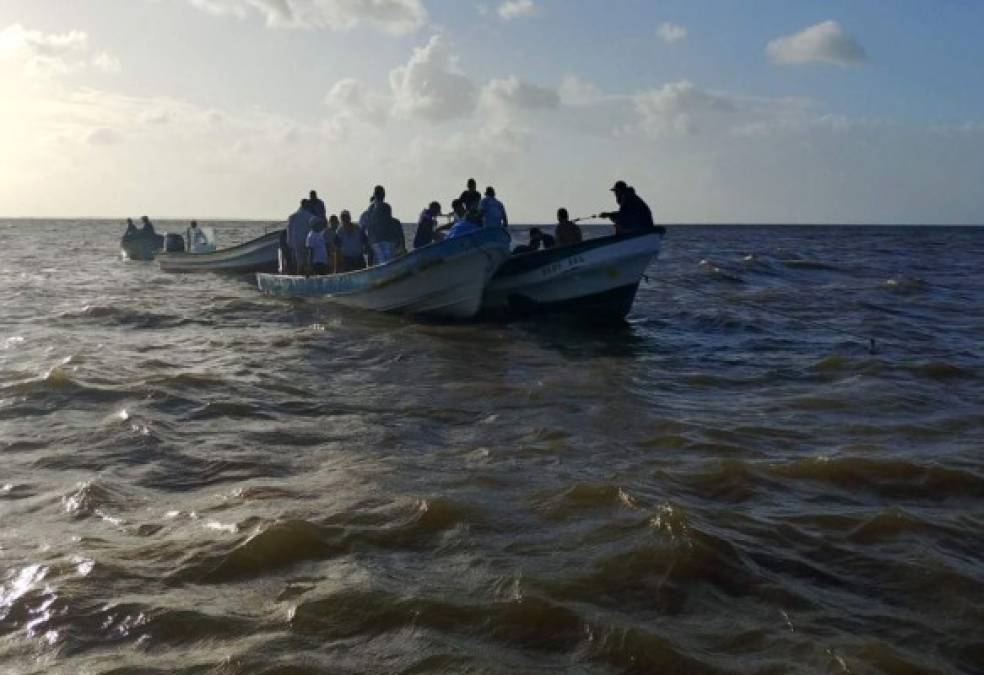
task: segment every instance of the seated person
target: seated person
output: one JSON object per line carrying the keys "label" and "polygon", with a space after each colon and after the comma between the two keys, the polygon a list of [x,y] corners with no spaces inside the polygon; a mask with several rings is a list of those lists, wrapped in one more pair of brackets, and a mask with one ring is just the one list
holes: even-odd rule
{"label": "seated person", "polygon": [[468,210],[463,219],[456,222],[448,232],[447,237],[449,239],[462,236],[476,232],[482,229],[483,225],[483,218],[477,204],[473,204]]}
{"label": "seated person", "polygon": [[541,247],[545,249],[553,248],[556,243],[555,238],[551,235],[543,233],[538,227],[531,227],[529,231],[529,244],[515,247],[511,253],[518,254],[531,252],[539,250]]}
{"label": "seated person", "polygon": [[580,227],[570,220],[568,212],[565,208],[559,208],[557,214],[558,222],[555,229],[556,246],[568,246],[581,243],[583,239]]}

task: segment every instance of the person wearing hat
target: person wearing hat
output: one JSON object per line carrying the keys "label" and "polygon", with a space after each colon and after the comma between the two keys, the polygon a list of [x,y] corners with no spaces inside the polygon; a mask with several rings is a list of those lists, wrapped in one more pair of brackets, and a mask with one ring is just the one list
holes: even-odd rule
{"label": "person wearing hat", "polygon": [[599,217],[612,219],[615,227],[615,234],[622,234],[655,228],[651,210],[642,198],[637,195],[634,188],[627,185],[625,181],[618,180],[611,190],[615,195],[616,200],[620,207],[618,211],[601,213]]}

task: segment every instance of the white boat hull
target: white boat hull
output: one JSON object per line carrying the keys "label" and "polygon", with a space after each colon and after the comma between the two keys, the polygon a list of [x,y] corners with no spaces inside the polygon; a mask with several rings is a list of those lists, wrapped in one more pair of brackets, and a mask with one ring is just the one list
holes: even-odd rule
{"label": "white boat hull", "polygon": [[163,254],[157,258],[162,271],[187,273],[204,272],[235,273],[250,273],[275,270],[277,266],[280,231],[269,233],[250,241],[230,248],[202,253],[190,253],[180,252]]}
{"label": "white boat hull", "polygon": [[590,318],[624,318],[631,307],[639,283],[646,269],[659,252],[662,240],[661,232],[648,232],[629,236],[607,237],[568,247],[551,249],[515,256],[502,266],[486,290],[482,309],[495,313],[513,310],[525,313],[545,313],[553,311],[575,312]]}
{"label": "white boat hull", "polygon": [[283,297],[320,299],[345,306],[376,311],[459,319],[472,317],[479,311],[484,290],[495,271],[508,255],[509,239],[505,231],[483,230],[477,233],[427,246],[389,263],[364,270],[341,274],[309,277],[268,274],[257,274],[258,287],[263,293]]}

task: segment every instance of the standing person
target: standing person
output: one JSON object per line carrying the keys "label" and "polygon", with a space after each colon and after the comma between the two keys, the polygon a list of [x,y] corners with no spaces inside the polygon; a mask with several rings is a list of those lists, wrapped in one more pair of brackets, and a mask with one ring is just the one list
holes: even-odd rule
{"label": "standing person", "polygon": [[392,208],[385,200],[386,193],[383,186],[377,185],[374,189],[372,201],[369,208],[365,214],[365,228],[372,253],[373,265],[384,264],[395,258],[400,247],[402,236],[402,227],[398,236],[393,224]]}
{"label": "standing person", "polygon": [[329,273],[336,273],[335,264],[336,257],[335,252],[335,247],[336,235],[338,231],[340,222],[337,215],[333,214],[328,218],[328,228],[324,234],[328,256]]}
{"label": "standing person", "polygon": [[323,218],[327,217],[325,204],[318,196],[316,190],[311,190],[309,194],[309,209],[313,215]]}
{"label": "standing person", "polygon": [[123,236],[126,238],[129,238],[137,234],[138,231],[132,219],[133,218],[127,218],[127,227],[125,232]]}
{"label": "standing person", "polygon": [[637,195],[634,188],[628,186],[625,182],[619,179],[611,189],[620,208],[617,212],[608,212],[600,214],[600,217],[612,219],[615,227],[615,234],[622,234],[655,228],[651,210],[642,198]]}
{"label": "standing person", "polygon": [[324,234],[327,229],[326,221],[320,218],[316,218],[311,229],[306,238],[306,245],[308,269],[315,275],[323,275],[328,273],[328,253]]}
{"label": "standing person", "polygon": [[187,250],[192,253],[198,245],[206,243],[206,239],[204,234],[198,226],[197,221],[192,220],[186,232],[187,240]]}
{"label": "standing person", "polygon": [[306,255],[306,240],[310,227],[312,215],[308,210],[309,204],[308,200],[304,198],[301,202],[300,208],[288,218],[287,229],[288,243],[291,259],[290,270],[291,274],[302,274]]}
{"label": "standing person", "polygon": [[508,228],[508,218],[503,204],[496,197],[495,189],[491,186],[488,186],[485,191],[485,196],[478,205],[482,215],[484,227],[497,227]]}
{"label": "standing person", "polygon": [[570,220],[568,212],[566,208],[560,208],[557,212],[557,216],[558,222],[555,229],[556,246],[568,246],[581,243],[583,239],[580,227]]}
{"label": "standing person", "polygon": [[364,255],[369,245],[365,234],[361,227],[353,222],[350,213],[344,209],[341,213],[341,224],[335,236],[335,272],[347,272],[364,269],[366,265]]}
{"label": "standing person", "polygon": [[418,219],[417,228],[413,243],[415,249],[439,241],[440,235],[434,231],[437,226],[436,218],[441,212],[441,205],[436,201],[432,201],[427,208],[422,211]]}
{"label": "standing person", "polygon": [[473,204],[477,207],[481,200],[481,195],[476,188],[476,182],[474,178],[469,178],[467,182],[467,189],[462,192],[459,198],[462,202],[466,210],[470,210]]}

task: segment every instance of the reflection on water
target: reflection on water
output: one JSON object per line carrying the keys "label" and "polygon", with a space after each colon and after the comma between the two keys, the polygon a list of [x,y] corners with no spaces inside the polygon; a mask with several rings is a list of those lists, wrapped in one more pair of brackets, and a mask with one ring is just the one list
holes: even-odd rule
{"label": "reflection on water", "polygon": [[[602,330],[565,322],[431,323],[261,297],[248,279],[160,274],[154,266],[115,259],[115,223],[0,222],[0,449],[4,466],[0,481],[0,664],[12,672],[297,673],[388,672],[970,673],[980,669],[984,546],[980,336],[984,331],[979,272],[984,256],[984,232],[971,229],[673,228],[626,324]],[[44,258],[68,228],[90,243],[65,269]],[[819,320],[880,342],[875,355],[860,341],[810,322]]]}

